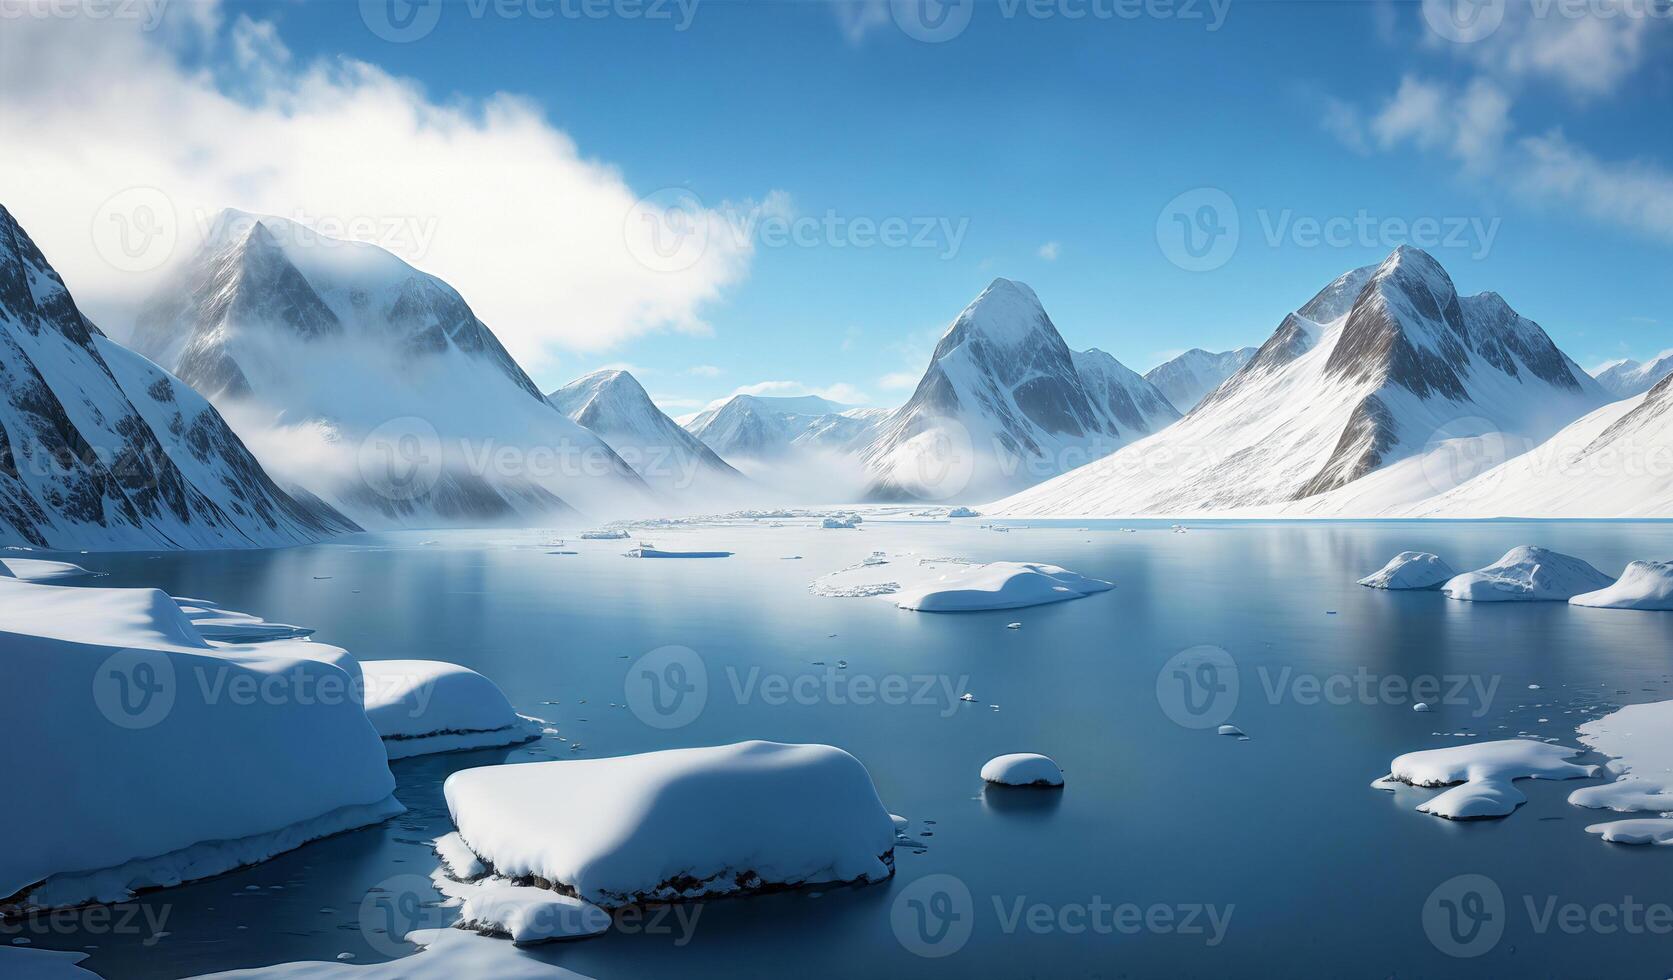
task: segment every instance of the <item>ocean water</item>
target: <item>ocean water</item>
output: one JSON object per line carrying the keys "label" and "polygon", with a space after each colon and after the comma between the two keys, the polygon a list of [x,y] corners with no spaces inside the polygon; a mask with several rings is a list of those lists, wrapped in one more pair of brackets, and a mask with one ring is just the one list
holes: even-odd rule
{"label": "ocean water", "polygon": [[[1488,563],[1516,544],[1538,544],[1580,556],[1614,575],[1629,560],[1673,555],[1673,525],[1613,523],[1205,523],[1176,534],[1165,523],[1013,525],[1005,534],[965,523],[868,523],[857,531],[757,524],[644,531],[659,548],[734,550],[725,560],[626,560],[624,543],[568,539],[560,556],[552,531],[410,532],[272,552],[80,556],[112,586],[154,586],[303,626],[364,659],[425,658],[461,662],[495,679],[521,712],[546,719],[560,734],[514,749],[456,753],[394,763],[405,815],[218,878],[139,896],[127,930],[79,913],[7,929],[38,947],[88,950],[86,966],[108,977],[171,977],[305,959],[375,962],[413,951],[392,936],[453,919],[424,879],[437,864],[428,842],[450,829],[440,784],[459,768],[761,739],[830,742],[858,756],[920,847],[897,850],[895,879],[882,884],[710,902],[621,927],[598,939],[538,948],[533,954],[592,977],[740,977],[1559,976],[1666,977],[1673,968],[1673,849],[1607,846],[1582,830],[1609,815],[1568,806],[1567,793],[1589,782],[1518,782],[1530,801],[1508,819],[1454,824],[1413,810],[1434,791],[1370,787],[1402,752],[1528,732],[1575,746],[1574,726],[1619,704],[1673,698],[1673,614],[1583,609],[1552,603],[1465,604],[1430,593],[1385,593],[1353,584],[1400,550],[1434,550],[1460,570]],[[1114,591],[1047,607],[948,616],[900,611],[884,600],[817,597],[808,583],[874,552],[1051,562],[1116,583]],[[647,708],[633,668],[641,656],[671,645],[707,686],[666,716]],[[988,757],[1018,750],[1051,754],[1067,773],[1063,791],[985,791],[977,772]],[[1173,658],[1203,644],[1220,649],[1237,682],[1207,682]],[[1247,732],[1248,741],[1215,734],[1220,718]],[[1437,707],[1413,712],[1413,684]]]}

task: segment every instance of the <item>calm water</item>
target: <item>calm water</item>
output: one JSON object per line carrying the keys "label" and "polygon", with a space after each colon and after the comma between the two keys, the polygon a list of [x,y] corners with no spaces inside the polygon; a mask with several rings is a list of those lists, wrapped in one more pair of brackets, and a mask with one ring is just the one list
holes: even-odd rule
{"label": "calm water", "polygon": [[[86,965],[109,977],[166,977],[353,953],[362,964],[388,958],[384,937],[360,928],[368,890],[436,866],[427,842],[450,828],[439,788],[456,768],[758,739],[831,742],[857,755],[925,851],[898,850],[896,879],[879,886],[706,903],[692,931],[630,932],[541,950],[538,955],[592,977],[973,976],[1668,976],[1673,948],[1666,933],[1565,929],[1530,917],[1555,904],[1673,903],[1673,849],[1607,847],[1582,831],[1603,816],[1565,804],[1576,783],[1519,782],[1531,801],[1507,820],[1457,825],[1413,811],[1429,791],[1380,792],[1368,786],[1403,751],[1530,731],[1573,742],[1573,726],[1615,704],[1673,698],[1673,614],[1577,609],[1558,604],[1468,605],[1428,594],[1374,592],[1352,583],[1402,549],[1434,550],[1462,570],[1489,562],[1514,544],[1537,543],[1581,556],[1613,574],[1628,560],[1673,555],[1673,524],[1381,524],[1203,525],[1179,535],[1160,525],[1019,527],[1009,533],[933,524],[869,524],[859,532],[752,526],[647,533],[660,548],[732,548],[737,557],[706,561],[633,561],[618,557],[623,542],[574,542],[580,556],[548,555],[547,532],[408,533],[270,553],[83,557],[113,585],[154,586],[317,629],[317,637],[367,658],[435,658],[467,664],[497,681],[520,711],[548,719],[561,734],[515,750],[462,753],[395,763],[405,817],[311,845],[252,869],[143,897],[168,913],[164,938],[62,932],[34,938],[37,946],[95,949]],[[904,613],[883,601],[814,597],[807,583],[876,550],[1052,562],[1117,583],[1116,591],[1051,607],[960,616]],[[657,730],[621,706],[630,663],[670,643],[696,650],[709,676],[707,703],[687,727]],[[1175,724],[1179,701],[1157,685],[1168,658],[1199,643],[1223,647],[1237,662],[1239,689],[1230,719],[1252,737],[1246,742]],[[1475,960],[1445,956],[1427,937],[1423,912],[1436,888],[1462,872],[1487,875],[1503,895],[1503,936]],[[991,755],[1043,751],[1063,765],[1069,785],[1060,793],[985,794],[976,772]],[[1474,685],[1425,715],[1376,686],[1427,677]],[[1077,928],[1097,901],[1150,915],[1150,928],[1105,931]],[[1223,935],[1182,933],[1175,926],[1201,905],[1228,917]],[[764,696],[761,677],[803,678],[804,698]],[[1348,697],[1312,699],[1310,682],[1334,678]],[[867,698],[871,681],[907,687],[900,698]],[[938,917],[913,933],[912,898]],[[977,704],[950,703],[946,691],[975,693]]]}

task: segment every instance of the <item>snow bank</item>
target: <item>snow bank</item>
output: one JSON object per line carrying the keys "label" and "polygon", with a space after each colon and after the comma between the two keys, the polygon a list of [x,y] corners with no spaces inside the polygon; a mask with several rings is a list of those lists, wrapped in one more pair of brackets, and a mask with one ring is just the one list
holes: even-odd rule
{"label": "snow bank", "polygon": [[1458,575],[1446,582],[1441,591],[1450,598],[1469,601],[1565,601],[1578,594],[1602,589],[1615,581],[1581,559],[1533,546],[1522,546],[1510,550],[1493,565]]}
{"label": "snow bank", "polygon": [[452,774],[443,792],[461,837],[497,875],[558,890],[608,909],[645,901],[666,901],[832,882],[866,883],[886,878],[893,873],[894,829],[864,767],[852,756],[834,747],[753,741],[724,746],[678,749],[604,759],[586,759],[477,768]]}
{"label": "snow bank", "polygon": [[315,631],[310,628],[266,621],[250,614],[225,609],[210,600],[174,596],[175,601],[200,635],[209,640],[233,643],[245,643],[308,636]]}
{"label": "snow bank", "polygon": [[521,945],[586,937],[601,934],[610,928],[613,919],[609,913],[585,901],[544,888],[506,884],[492,884],[472,888],[463,903],[458,927],[487,935],[504,936]]}
{"label": "snow bank", "polygon": [[1605,766],[1606,771],[1619,777],[1615,781],[1578,790],[1570,794],[1568,801],[1576,806],[1625,812],[1673,812],[1673,700],[1625,706],[1610,714],[1578,726],[1578,737],[1583,744],[1612,758]]}
{"label": "snow bank", "polygon": [[535,959],[515,945],[456,929],[430,929],[408,933],[405,939],[424,948],[418,954],[378,964],[359,965],[345,962],[297,962],[199,976],[191,980],[376,980],[464,980],[468,978],[492,978],[496,980],[588,980],[582,975]]}
{"label": "snow bank", "polygon": [[1457,574],[1444,560],[1431,553],[1407,551],[1399,554],[1376,572],[1359,580],[1358,584],[1366,587],[1391,590],[1428,590],[1437,589]]}
{"label": "snow bank", "polygon": [[485,676],[467,668],[446,662],[415,660],[363,661],[366,714],[383,740],[391,760],[424,754],[517,744],[540,737],[540,723],[516,713],[501,690]]}
{"label": "snow bank", "polygon": [[1606,842],[1639,845],[1648,844],[1673,845],[1673,819],[1663,818],[1638,818],[1613,821],[1589,825],[1585,828],[1587,832],[1597,834]]}
{"label": "snow bank", "polygon": [[1418,806],[1419,811],[1454,820],[1481,819],[1509,815],[1527,799],[1512,783],[1519,778],[1563,779],[1592,777],[1596,771],[1596,766],[1577,765],[1566,761],[1584,751],[1527,739],[1508,739],[1467,744],[1403,754],[1392,761],[1390,773],[1373,785],[1390,790],[1396,782],[1421,787],[1453,787]]}
{"label": "snow bank", "polygon": [[103,575],[72,563],[39,559],[17,558],[0,558],[0,578],[13,578],[30,582],[55,582]]}
{"label": "snow bank", "polygon": [[874,556],[856,565],[819,578],[810,587],[818,595],[841,597],[891,596],[891,601],[901,609],[937,612],[957,612],[1019,608],[1075,599],[1114,588],[1112,583],[1089,578],[1054,565],[1028,562],[975,563],[957,559],[881,558]]}
{"label": "snow bank", "polygon": [[1574,605],[1607,608],[1649,610],[1673,610],[1673,562],[1634,561],[1629,563],[1618,582],[1598,590],[1577,595],[1568,600]]}
{"label": "snow bank", "polygon": [[981,778],[988,783],[1013,786],[1061,787],[1064,783],[1062,772],[1056,763],[1047,756],[1033,753],[1015,753],[996,757],[988,761],[981,769]]}
{"label": "snow bank", "polygon": [[204,639],[174,600],[158,590],[81,588],[29,584],[0,579],[0,707],[8,735],[7,796],[21,802],[0,812],[0,835],[28,846],[0,848],[0,913],[124,899],[136,890],[205,877],[261,860],[320,836],[375,822],[401,811],[381,744],[355,693],[358,671],[344,650],[300,638],[249,644],[220,644]]}

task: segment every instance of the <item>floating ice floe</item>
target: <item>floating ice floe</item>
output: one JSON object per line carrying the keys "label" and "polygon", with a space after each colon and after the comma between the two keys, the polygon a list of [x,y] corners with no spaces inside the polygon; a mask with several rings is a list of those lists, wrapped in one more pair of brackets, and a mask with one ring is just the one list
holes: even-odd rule
{"label": "floating ice floe", "polygon": [[821,527],[825,529],[854,529],[861,523],[861,519],[855,515],[846,517],[827,517],[822,520]]}
{"label": "floating ice floe", "polygon": [[0,914],[125,899],[137,891],[207,877],[258,862],[317,838],[381,821],[401,811],[383,747],[358,698],[359,667],[342,648],[295,638],[237,645],[206,640],[174,600],[159,590],[49,586],[0,579],[0,711],[8,732],[7,784],[15,816],[26,821],[27,847],[0,848]]}
{"label": "floating ice floe", "polygon": [[1433,710],[1430,705],[1424,702],[1415,702],[1412,706],[1412,710],[1415,712],[1429,712]]}
{"label": "floating ice floe", "polygon": [[973,518],[981,516],[978,512],[966,506],[955,506],[948,511],[946,516],[950,519],[957,518]]}
{"label": "floating ice floe", "polygon": [[627,530],[618,529],[609,529],[605,530],[592,530],[583,532],[578,536],[584,540],[617,540],[629,538]]}
{"label": "floating ice floe", "polygon": [[98,975],[78,965],[90,955],[82,952],[41,949],[26,946],[0,945],[0,975],[13,980],[100,980]]}
{"label": "floating ice floe", "polygon": [[361,965],[330,961],[297,962],[198,976],[189,980],[463,980],[467,978],[492,978],[496,980],[588,980],[582,975],[536,959],[517,945],[458,929],[443,928],[412,931],[403,938],[423,948],[416,954],[383,963]]}
{"label": "floating ice floe", "polygon": [[1601,834],[1605,840],[1623,843],[1673,843],[1673,820],[1660,816],[1673,812],[1673,700],[1625,706],[1610,714],[1581,725],[1578,730],[1579,741],[1612,759],[1603,768],[1618,777],[1612,782],[1585,787],[1570,794],[1569,802],[1575,806],[1629,813],[1656,813],[1658,817],[1623,820],[1589,826],[1587,831]]}
{"label": "floating ice floe", "polygon": [[1241,740],[1248,740],[1249,737],[1237,726],[1228,724],[1223,724],[1217,727],[1217,734],[1224,736],[1234,736]]}
{"label": "floating ice floe", "polygon": [[1366,587],[1389,590],[1436,590],[1457,574],[1444,560],[1431,553],[1407,551],[1399,554],[1376,572],[1358,580],[1358,584]]}
{"label": "floating ice floe", "polygon": [[425,754],[517,744],[540,737],[540,721],[516,713],[501,690],[489,678],[462,666],[439,661],[394,660],[361,662],[365,680],[365,712],[384,742],[390,760]]}
{"label": "floating ice floe", "polygon": [[232,643],[246,643],[309,636],[315,631],[310,628],[266,621],[250,614],[229,610],[210,600],[182,597],[173,598],[201,636],[208,640]]}
{"label": "floating ice floe", "polygon": [[1522,778],[1563,779],[1592,777],[1598,767],[1574,764],[1567,760],[1585,751],[1526,739],[1511,739],[1490,741],[1408,753],[1393,759],[1390,773],[1372,784],[1377,788],[1392,790],[1398,785],[1450,788],[1417,807],[1418,811],[1454,820],[1482,819],[1509,815],[1527,799],[1512,783]]}
{"label": "floating ice floe", "polygon": [[40,559],[16,558],[0,558],[0,578],[14,578],[22,581],[40,583],[64,581],[88,577],[102,577],[104,573],[94,572],[73,563]]}
{"label": "floating ice floe", "polygon": [[1581,559],[1533,546],[1522,546],[1510,550],[1493,565],[1453,577],[1442,586],[1442,591],[1448,598],[1469,601],[1565,601],[1576,595],[1602,589],[1615,581]]}
{"label": "floating ice floe", "polygon": [[628,756],[487,767],[460,771],[447,778],[443,791],[459,835],[494,875],[548,887],[607,909],[650,901],[672,901],[817,884],[876,882],[893,874],[894,827],[865,769],[852,755],[827,745],[794,745],[754,741],[730,745],[668,750]]}
{"label": "floating ice floe", "polygon": [[1089,578],[1051,564],[1012,562],[975,563],[954,559],[899,558],[883,559],[874,558],[817,579],[810,588],[818,595],[845,597],[890,595],[894,604],[903,609],[936,612],[956,612],[1011,609],[1076,599],[1114,588],[1112,583]]}
{"label": "floating ice floe", "polygon": [[731,557],[734,553],[730,551],[676,551],[659,549],[647,546],[643,546],[633,549],[626,553],[627,557],[642,558],[665,558],[670,559],[689,558],[693,559],[708,558],[724,558]]}
{"label": "floating ice floe", "polygon": [[1047,756],[1033,753],[1015,753],[995,757],[982,766],[980,775],[985,782],[1008,786],[1045,787],[1061,787],[1064,783],[1063,775],[1058,765]]}
{"label": "floating ice floe", "polygon": [[1598,590],[1573,596],[1569,601],[1572,605],[1605,608],[1647,610],[1673,610],[1673,562],[1633,561],[1627,565],[1619,581]]}

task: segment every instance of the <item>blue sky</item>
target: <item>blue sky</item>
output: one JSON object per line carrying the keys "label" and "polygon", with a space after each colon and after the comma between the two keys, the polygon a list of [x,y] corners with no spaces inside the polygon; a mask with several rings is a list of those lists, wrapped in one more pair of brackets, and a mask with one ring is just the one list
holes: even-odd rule
{"label": "blue sky", "polygon": [[[996,275],[1031,283],[1071,347],[1102,347],[1141,372],[1177,349],[1260,344],[1284,315],[1340,271],[1379,259],[1416,227],[1465,293],[1494,288],[1584,364],[1673,348],[1673,125],[1673,63],[1667,18],[1617,16],[1599,25],[1511,9],[1494,35],[1466,44],[1438,38],[1418,2],[1234,2],[1222,9],[1153,2],[1141,17],[1112,17],[1112,0],[1064,0],[1028,9],[979,0],[961,34],[936,44],[910,38],[888,4],[698,2],[689,22],[670,2],[667,19],[579,16],[581,1],[510,4],[514,19],[462,1],[447,3],[429,34],[405,44],[379,38],[353,3],[225,6],[220,35],[237,16],[270,25],[288,66],[353,58],[418,84],[429,103],[473,105],[506,92],[526,96],[583,158],[617,172],[635,194],[680,187],[730,216],[905,222],[921,245],[861,245],[821,227],[802,244],[751,238],[743,265],[693,307],[704,329],[634,329],[577,346],[571,333],[526,362],[547,389],[598,366],[625,364],[675,414],[741,387],[773,382],[891,405],[906,397],[942,327]],[[1181,269],[1158,238],[1158,220],[1176,196],[1206,187],[1225,193],[1240,225],[1235,249],[1205,272]],[[1372,222],[1332,244],[1308,238],[1309,221]],[[547,213],[528,217],[528,248],[564,231]],[[259,80],[258,73],[220,73],[223,91]]]}

